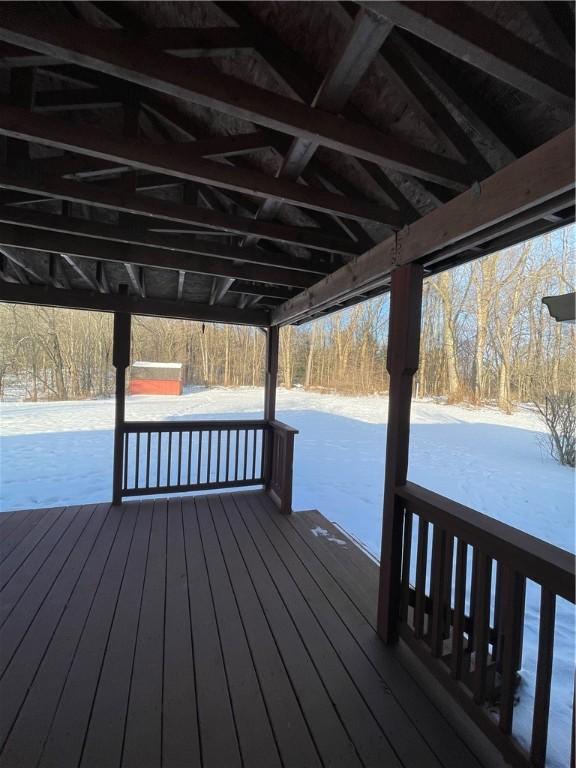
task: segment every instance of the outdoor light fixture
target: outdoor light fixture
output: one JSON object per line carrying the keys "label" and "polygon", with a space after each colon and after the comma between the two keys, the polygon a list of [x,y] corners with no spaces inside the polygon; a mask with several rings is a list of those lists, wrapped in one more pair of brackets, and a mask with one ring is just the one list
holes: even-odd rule
{"label": "outdoor light fixture", "polygon": [[572,292],[562,295],[545,297],[541,300],[548,308],[551,316],[558,322],[574,322],[576,318],[576,294]]}

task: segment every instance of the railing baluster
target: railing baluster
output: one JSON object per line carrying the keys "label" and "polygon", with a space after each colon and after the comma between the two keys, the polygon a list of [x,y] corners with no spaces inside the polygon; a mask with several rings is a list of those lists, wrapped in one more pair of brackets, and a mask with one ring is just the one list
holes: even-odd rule
{"label": "railing baluster", "polygon": [[486,697],[487,658],[488,654],[490,616],[491,558],[478,551],[477,583],[474,622],[474,644],[475,658],[474,681],[474,702],[481,705]]}
{"label": "railing baluster", "polygon": [[235,459],[234,480],[237,481],[238,479],[239,455],[239,432],[238,428],[235,432]]}
{"label": "railing baluster", "polygon": [[531,764],[537,768],[544,767],[546,759],[551,683],[553,660],[556,602],[556,595],[545,587],[541,587],[538,657],[533,718],[531,751],[530,749]]}
{"label": "railing baluster", "polygon": [[424,630],[424,617],[426,597],[426,571],[427,563],[428,533],[429,523],[420,516],[418,530],[418,541],[415,592],[414,629],[414,635],[418,639],[422,638]]}
{"label": "railing baluster", "polygon": [[135,466],[135,488],[139,488],[139,473],[140,451],[140,433],[136,433],[136,443]]}
{"label": "railing baluster", "polygon": [[433,656],[437,657],[441,655],[443,646],[445,605],[444,600],[445,591],[444,580],[445,576],[446,534],[438,525],[434,525],[433,538],[433,546],[431,572],[431,585],[432,611],[430,631],[430,644]]}
{"label": "railing baluster", "polygon": [[464,632],[465,614],[466,586],[467,558],[467,544],[463,541],[459,540],[457,546],[455,581],[455,592],[454,613],[452,635],[452,676],[456,679],[460,679],[462,674]]}
{"label": "railing baluster", "polygon": [[181,479],[182,457],[182,434],[183,434],[182,430],[178,430],[178,465],[177,463],[178,471],[177,478],[178,478],[177,482],[178,486],[182,484]]}
{"label": "railing baluster", "polygon": [[194,434],[191,429],[188,433],[188,485],[192,485],[192,435]]}
{"label": "railing baluster", "polygon": [[244,452],[243,471],[241,479],[245,481],[248,477],[247,468],[247,458],[248,436],[248,430],[243,430],[244,446]]}
{"label": "railing baluster", "polygon": [[221,430],[218,430],[217,439],[217,475],[216,482],[220,483],[220,475],[221,453]]}
{"label": "railing baluster", "polygon": [[230,436],[231,432],[227,430],[226,435],[226,482],[230,481],[229,480],[229,474],[230,454]]}
{"label": "railing baluster", "polygon": [[498,669],[501,665],[502,651],[502,639],[505,604],[504,595],[503,596],[504,586],[503,582],[504,576],[504,567],[499,561],[496,565],[496,580],[494,602],[494,611],[493,642],[492,657],[496,662]]}
{"label": "railing baluster", "polygon": [[401,576],[401,603],[400,607],[401,621],[406,621],[408,614],[410,590],[410,571],[412,540],[412,513],[406,510],[404,514],[403,541],[402,567]]}
{"label": "railing baluster", "polygon": [[128,453],[129,433],[123,433],[124,466],[123,469],[123,490],[126,490],[128,487]]}
{"label": "railing baluster", "polygon": [[198,433],[198,451],[197,470],[197,474],[196,485],[200,484],[201,472],[202,448],[203,436],[203,432],[201,429]]}
{"label": "railing baluster", "polygon": [[152,434],[149,430],[146,433],[147,440],[146,453],[146,489],[150,489],[150,475],[151,453],[151,438]]}
{"label": "railing baluster", "polygon": [[443,597],[444,604],[443,617],[443,638],[446,639],[450,638],[452,609],[451,610],[452,592],[452,578],[454,554],[454,537],[446,531],[445,542],[444,565],[444,575],[443,582],[444,586]]}
{"label": "railing baluster", "polygon": [[157,487],[161,486],[160,485],[161,467],[161,461],[162,433],[158,431],[157,455]]}
{"label": "railing baluster", "polygon": [[501,659],[501,679],[499,727],[502,733],[508,734],[512,733],[514,698],[518,665],[518,646],[522,638],[523,608],[525,593],[525,579],[519,574],[506,567],[502,567],[501,574],[501,634],[499,640],[499,655]]}
{"label": "railing baluster", "polygon": [[172,446],[172,441],[173,433],[169,431],[168,436],[168,442],[167,465],[166,486],[170,487],[171,471]]}
{"label": "railing baluster", "polygon": [[207,467],[206,480],[207,484],[210,484],[211,463],[212,445],[212,430],[208,430],[208,437],[207,460]]}
{"label": "railing baluster", "polygon": [[252,479],[255,479],[256,475],[256,462],[257,440],[257,431],[255,428],[253,431],[253,445],[252,468]]}
{"label": "railing baluster", "polygon": [[477,584],[478,562],[478,551],[473,547],[472,552],[471,580],[469,598],[469,630],[468,635],[470,651],[472,652],[474,641],[474,624]]}

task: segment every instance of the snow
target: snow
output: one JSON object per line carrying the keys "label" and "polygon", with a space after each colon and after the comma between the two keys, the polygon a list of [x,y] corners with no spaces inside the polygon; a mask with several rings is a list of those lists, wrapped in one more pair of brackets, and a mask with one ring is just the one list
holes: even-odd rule
{"label": "snow", "polygon": [[132,363],[132,367],[155,368],[166,368],[181,369],[183,364],[179,363],[171,363],[153,362],[140,361]]}
{"label": "snow", "polygon": [[[409,479],[561,547],[574,551],[574,471],[556,464],[541,447],[542,428],[534,412],[524,407],[509,417],[496,409],[446,405],[429,400],[413,403]],[[348,397],[295,390],[278,392],[277,417],[300,430],[295,442],[294,509],[317,509],[363,543],[374,555],[379,553],[386,433],[387,397]],[[10,402],[1,404],[0,459],[2,490],[0,510],[95,502],[110,499],[114,411],[112,399],[91,401],[34,403]],[[182,396],[135,396],[127,398],[127,420],[170,420],[206,418],[262,418],[263,391],[256,388],[222,389],[195,389]],[[563,768],[568,762],[574,656],[574,613],[572,605],[559,599],[557,609],[549,765]],[[520,705],[515,710],[515,732],[521,740],[531,727],[539,609],[539,587],[528,583]],[[323,537],[327,532],[318,527],[313,533]]]}

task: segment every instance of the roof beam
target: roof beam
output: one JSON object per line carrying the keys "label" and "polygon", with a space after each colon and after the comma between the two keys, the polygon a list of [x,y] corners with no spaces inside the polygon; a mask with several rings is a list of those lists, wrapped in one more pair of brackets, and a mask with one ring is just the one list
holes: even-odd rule
{"label": "roof beam", "polygon": [[141,273],[142,267],[139,268],[134,265],[129,263],[125,263],[125,267],[127,271],[130,281],[136,293],[143,298],[146,296],[144,282],[141,278],[144,276]]}
{"label": "roof beam", "polygon": [[210,294],[209,303],[211,305],[218,304],[232,284],[234,280],[230,278],[215,278],[213,282]]}
{"label": "roof beam", "polygon": [[285,300],[292,298],[295,290],[287,288],[262,284],[255,284],[244,281],[237,281],[227,290],[231,293],[257,297],[275,298]]}
{"label": "roof beam", "polygon": [[[243,4],[238,2],[221,2],[215,0],[214,4],[224,16],[242,28],[250,28],[255,40],[255,49],[267,63],[273,75],[300,101],[311,103],[322,82],[322,78],[300,59],[298,55],[270,28],[265,26],[258,17]],[[403,223],[418,218],[419,213],[413,209],[402,193],[391,181],[379,165],[360,159],[357,164],[385,193],[401,211]],[[339,3],[331,5],[332,14],[336,16],[346,31],[352,26],[349,14]],[[368,123],[367,119],[349,104],[343,109],[343,114],[354,122]],[[327,169],[324,164],[319,164],[315,157],[305,173],[312,171],[323,176]],[[352,7],[358,14],[357,6]],[[342,192],[346,190],[337,185]]]}
{"label": "roof beam", "polygon": [[382,56],[388,64],[397,74],[396,80],[402,83],[404,90],[409,91],[414,99],[418,100],[422,110],[429,116],[428,122],[432,123],[463,160],[468,163],[476,179],[482,179],[491,174],[492,169],[472,140],[466,133],[444,104],[437,96],[415,67],[399,36],[389,40],[382,52]]}
{"label": "roof beam", "polygon": [[28,209],[0,207],[0,222],[89,238],[136,245],[150,246],[156,249],[210,256],[225,259],[320,275],[326,274],[330,269],[326,260],[310,260],[256,248],[242,248],[224,243],[210,241],[188,235],[170,234],[158,234],[126,224],[112,225],[74,217],[44,213]]}
{"label": "roof beam", "polygon": [[495,170],[515,160],[517,156],[524,152],[516,152],[510,142],[506,140],[500,132],[496,133],[487,123],[479,113],[472,102],[471,93],[464,97],[458,94],[429,57],[425,57],[401,35],[397,33],[393,37],[394,43],[444,98],[460,114],[479,136],[489,144],[498,156],[500,165]]}
{"label": "roof beam", "polygon": [[393,139],[374,129],[339,118],[258,87],[219,73],[185,69],[174,57],[137,43],[128,35],[124,35],[117,45],[110,45],[109,30],[98,29],[76,21],[59,22],[17,3],[3,3],[0,21],[0,39],[70,62],[188,101],[300,138],[318,140],[320,145],[430,180],[466,186],[469,180],[465,167],[461,164]]}
{"label": "roof beam", "polygon": [[356,293],[382,285],[396,266],[416,261],[424,262],[427,257],[460,243],[463,250],[470,245],[470,235],[477,235],[472,244],[518,228],[518,220],[524,225],[532,217],[541,218],[543,206],[553,211],[555,206],[566,207],[565,195],[575,190],[574,148],[575,138],[574,129],[569,129],[545,144],[499,171],[479,184],[479,188],[466,192],[384,241],[275,310],[271,322],[280,325],[298,321],[320,308],[328,308]]}
{"label": "roof beam", "polygon": [[188,226],[198,225],[238,234],[256,234],[264,238],[336,253],[353,254],[358,252],[353,242],[325,235],[318,230],[268,222],[260,222],[253,219],[222,213],[208,209],[136,194],[128,194],[118,190],[65,179],[47,178],[40,175],[27,175],[16,170],[0,167],[0,187],[93,206],[151,217],[149,226],[154,226],[160,220],[176,222]]}
{"label": "roof beam", "polygon": [[[159,128],[165,140],[172,141],[171,135],[167,134],[164,127],[167,123],[180,134],[194,141],[200,137],[209,138],[206,134],[206,128],[197,122],[192,123],[192,117],[176,105],[170,105],[158,98],[157,94],[146,89],[133,87],[147,114]],[[338,237],[340,228],[355,242],[359,250],[364,250],[372,244],[361,226],[358,222],[307,209],[306,214],[324,232]],[[80,73],[84,80],[103,90],[109,90],[118,87],[115,79],[69,65],[53,68],[46,71],[58,76],[64,73],[78,77]],[[231,191],[218,190],[218,194],[240,206],[237,212],[241,212],[245,215],[253,216],[259,206],[248,197]],[[289,137],[269,132],[270,142],[278,152],[284,152],[288,148]],[[339,183],[332,186],[329,191],[346,195],[352,198],[363,197],[363,193],[354,187],[348,188]],[[247,160],[241,156],[228,160],[234,165],[246,167]],[[324,164],[314,158],[307,171],[324,168]],[[130,33],[136,28],[130,15]],[[161,182],[169,181],[170,177],[157,176]],[[110,4],[106,4],[106,15],[110,17]],[[383,175],[385,173],[377,166],[371,166]],[[117,16],[118,6],[114,6],[114,15]],[[122,9],[122,18],[127,15]]]}
{"label": "roof beam", "polygon": [[462,60],[503,81],[534,98],[556,106],[572,109],[574,102],[574,70],[519,38],[466,3],[370,1],[361,3],[391,22],[441,48],[453,56]]}
{"label": "roof beam", "polygon": [[32,112],[17,106],[4,106],[0,112],[0,134],[86,155],[132,167],[168,175],[179,179],[205,183],[265,198],[273,197],[292,204],[315,210],[326,211],[354,219],[379,221],[400,226],[400,222],[395,211],[374,203],[351,199],[277,178],[270,177],[258,171],[246,168],[240,169],[191,155],[187,144],[156,144],[132,141],[104,134],[101,130],[83,126],[80,132],[75,126],[60,119]]}
{"label": "roof beam", "polygon": [[44,282],[44,278],[22,259],[22,257],[17,254],[10,248],[4,245],[0,249],[0,251],[13,266],[16,271],[20,271],[25,273],[27,277],[29,277],[42,283]]}
{"label": "roof beam", "polygon": [[109,312],[123,312],[146,316],[155,316],[180,319],[228,323],[256,326],[267,326],[269,322],[269,312],[265,309],[239,309],[232,307],[212,307],[202,304],[155,299],[116,294],[102,294],[90,291],[64,290],[43,286],[0,283],[0,301],[12,303],[20,303]]}
{"label": "roof beam", "polygon": [[107,277],[104,264],[102,261],[96,261],[96,283],[99,291],[105,294],[110,293],[110,288]]}
{"label": "roof beam", "polygon": [[186,271],[180,270],[178,274],[177,298],[179,300],[182,298],[183,294],[186,275]]}
{"label": "roof beam", "polygon": [[[341,111],[393,27],[389,23],[381,23],[378,16],[370,12],[362,11],[358,15],[342,49],[337,56],[332,67],[326,75],[313,100],[312,106],[337,114]],[[294,140],[284,157],[278,176],[295,180],[301,177],[319,146],[318,142],[299,138]],[[261,206],[257,214],[257,218],[268,220],[275,218],[282,206],[282,201],[268,199]],[[245,240],[246,245],[253,243],[258,238],[250,237]]]}
{"label": "roof beam", "polygon": [[[356,18],[353,28],[340,52],[316,93],[312,106],[338,115],[393,27],[388,23],[382,23],[377,15],[369,12],[361,12]],[[296,180],[300,177],[319,146],[319,142],[312,139],[297,138],[292,143],[284,158],[278,176],[289,179]],[[262,205],[257,214],[258,218],[270,219],[275,217],[282,205],[282,200],[267,199]]]}
{"label": "roof beam", "polygon": [[[208,28],[162,28],[151,30],[142,38],[146,44],[184,58],[194,58],[228,56],[249,51],[254,45],[249,32],[238,28],[228,27],[210,27]],[[0,59],[6,68],[37,66],[46,66],[52,63],[59,63],[62,59],[31,53],[28,49],[4,43],[0,47]],[[108,29],[111,44],[118,43],[118,31]]]}
{"label": "roof beam", "polygon": [[47,112],[74,111],[89,109],[98,109],[119,107],[123,104],[121,96],[112,92],[88,88],[86,89],[74,89],[50,91],[42,91],[37,94],[34,105],[35,111]]}
{"label": "roof beam", "polygon": [[5,245],[26,248],[39,251],[56,251],[82,257],[118,263],[165,269],[238,279],[243,279],[300,288],[308,287],[315,282],[315,276],[297,271],[244,263],[240,264],[230,260],[189,254],[162,249],[94,239],[6,224],[0,224],[0,245]]}
{"label": "roof beam", "polygon": [[98,290],[98,286],[96,282],[88,272],[78,261],[78,260],[69,254],[61,253],[62,258],[79,277],[93,290]]}

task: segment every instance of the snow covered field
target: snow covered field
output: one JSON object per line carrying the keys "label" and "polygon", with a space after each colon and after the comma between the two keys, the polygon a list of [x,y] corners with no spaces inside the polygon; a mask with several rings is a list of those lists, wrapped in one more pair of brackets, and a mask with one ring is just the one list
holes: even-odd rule
{"label": "snow covered field", "polygon": [[[538,445],[542,428],[535,415],[526,409],[509,416],[490,408],[477,409],[420,401],[413,404],[409,479],[564,548],[574,551],[574,471],[556,464]],[[379,552],[387,410],[386,397],[349,397],[315,394],[296,389],[278,391],[278,417],[301,430],[296,440],[294,478],[294,509],[315,508],[363,541],[374,554]],[[113,400],[75,402],[33,403],[11,402],[1,404],[0,459],[1,485],[0,510],[95,502],[109,499],[111,491]],[[263,405],[262,389],[197,389],[182,397],[132,397],[127,400],[127,419],[164,420],[194,418],[261,417]],[[574,663],[574,621],[572,607],[560,599],[558,607],[549,764],[567,766]],[[528,585],[523,678],[515,722],[520,737],[531,719],[539,608],[539,589]]]}

